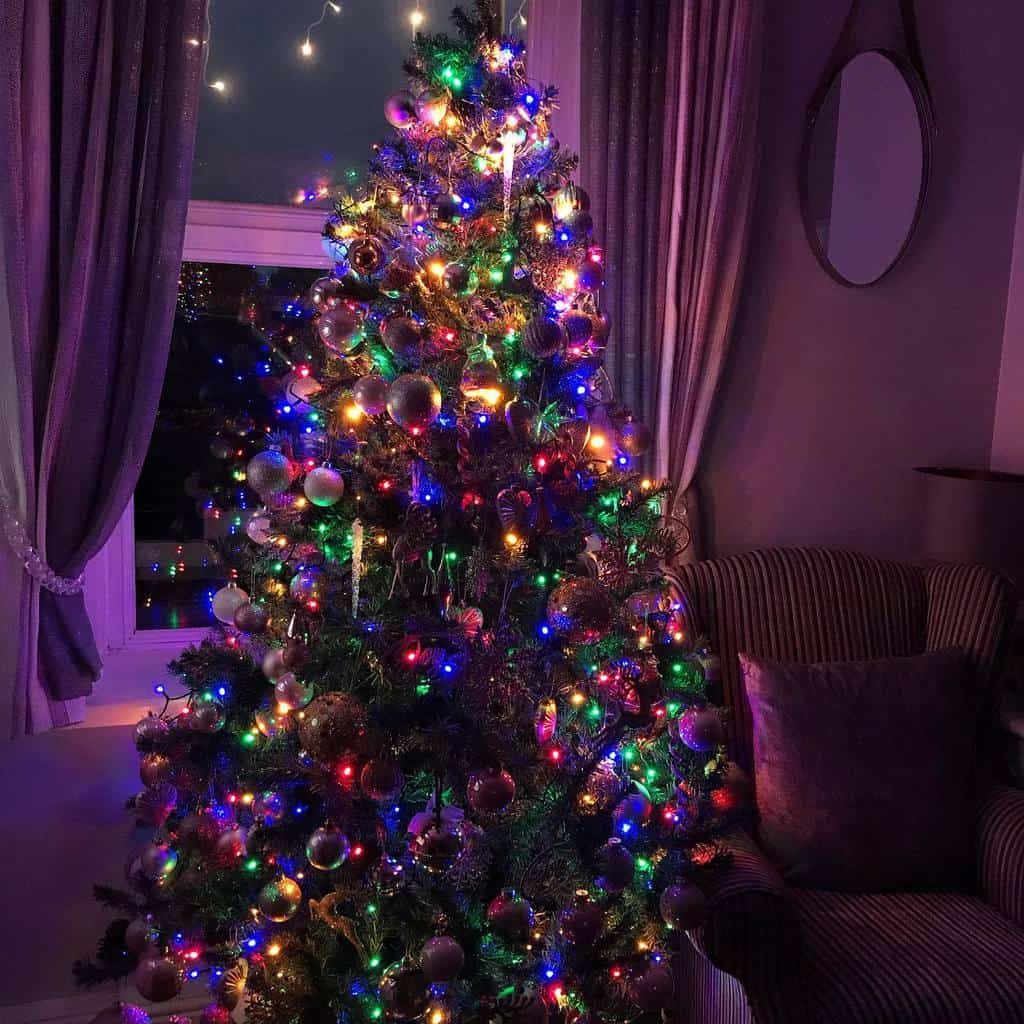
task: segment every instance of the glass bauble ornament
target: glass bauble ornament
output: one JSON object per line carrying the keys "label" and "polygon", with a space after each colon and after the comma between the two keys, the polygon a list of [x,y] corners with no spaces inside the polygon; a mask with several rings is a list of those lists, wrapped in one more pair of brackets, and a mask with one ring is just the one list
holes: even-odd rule
{"label": "glass bauble ornament", "polygon": [[619,444],[623,451],[632,456],[637,457],[644,455],[650,448],[653,441],[653,437],[650,430],[642,423],[635,421],[628,421],[618,430]]}
{"label": "glass bauble ornament", "polygon": [[553,630],[566,641],[573,644],[589,644],[598,642],[610,632],[615,620],[615,606],[605,587],[594,578],[582,577],[565,580],[557,585],[550,595],[547,607],[548,620]]}
{"label": "glass bauble ornament", "polygon": [[516,790],[515,780],[509,772],[503,769],[490,769],[473,773],[469,778],[467,785],[467,802],[474,811],[481,814],[501,814],[507,811],[513,802]]}
{"label": "glass bauble ornament", "polygon": [[344,480],[341,474],[337,469],[327,466],[321,466],[308,471],[303,484],[303,490],[308,500],[318,507],[329,507],[337,503],[344,494]]}
{"label": "glass bauble ornament", "polygon": [[235,1009],[240,1003],[245,993],[249,972],[249,962],[240,956],[229,969],[225,970],[218,983],[214,985],[213,990],[221,1007],[230,1011]]}
{"label": "glass bauble ornament", "polygon": [[349,839],[335,826],[324,826],[315,830],[308,839],[305,848],[308,861],[315,868],[326,871],[335,870],[343,864],[348,856],[350,848]]}
{"label": "glass bauble ornament", "polygon": [[593,320],[588,314],[572,310],[563,315],[560,322],[566,339],[569,345],[583,346],[590,341],[593,335]]}
{"label": "glass bauble ornament", "polygon": [[282,379],[282,390],[285,401],[296,412],[308,412],[311,407],[308,400],[317,394],[321,389],[320,383],[307,372],[292,371]]}
{"label": "glass bauble ornament", "polygon": [[448,112],[450,95],[447,90],[434,87],[430,87],[420,92],[415,101],[415,111],[420,121],[436,126],[440,125]]}
{"label": "glass bauble ornament", "polygon": [[411,227],[424,223],[430,219],[430,209],[429,204],[421,200],[417,200],[403,204],[401,212],[404,220]]}
{"label": "glass bauble ornament", "polygon": [[231,582],[220,589],[214,594],[211,607],[214,615],[220,622],[229,625],[234,625],[234,616],[238,608],[249,602],[249,595],[235,583]]}
{"label": "glass bauble ornament", "polygon": [[641,1011],[651,1013],[672,1008],[675,1002],[675,982],[671,966],[664,962],[651,964],[631,985],[631,997]]}
{"label": "glass bauble ornament", "polygon": [[315,692],[312,685],[300,680],[291,672],[286,672],[278,678],[275,684],[275,695],[279,708],[290,710],[298,710],[308,705],[313,699]]}
{"label": "glass bauble ornament", "polygon": [[331,276],[325,276],[316,280],[310,288],[309,297],[312,304],[320,312],[336,308],[342,305],[346,298],[345,286],[338,278]]}
{"label": "glass bauble ornament", "polygon": [[298,727],[300,743],[319,763],[328,764],[336,762],[345,754],[362,751],[368,743],[369,723],[365,709],[360,702],[350,695],[338,691],[320,695],[307,707]]}
{"label": "glass bauble ornament", "polygon": [[521,333],[521,343],[524,350],[534,357],[544,359],[555,355],[560,349],[563,342],[563,331],[560,324],[544,317],[535,317],[525,324]]}
{"label": "glass bauble ornament", "polygon": [[160,753],[152,752],[144,755],[140,761],[140,778],[145,786],[154,786],[169,780],[171,773],[172,763],[170,758]]}
{"label": "glass bauble ornament", "polygon": [[284,819],[286,812],[286,803],[284,798],[279,792],[272,790],[266,790],[257,795],[252,803],[251,808],[254,821],[268,827],[281,823]]}
{"label": "glass bauble ornament", "polygon": [[292,462],[283,454],[275,449],[267,449],[259,453],[249,460],[246,469],[246,484],[264,498],[281,494],[289,488],[293,478]]}
{"label": "glass bauble ornament", "polygon": [[295,574],[289,584],[289,593],[292,600],[303,603],[316,602],[321,600],[323,582],[322,571],[314,567],[309,567]]}
{"label": "glass bauble ornament", "polygon": [[591,434],[591,427],[588,420],[581,418],[573,418],[558,425],[555,429],[555,441],[571,454],[578,455],[584,451],[590,440]]}
{"label": "glass bauble ornament", "polygon": [[397,298],[410,287],[420,271],[412,258],[398,254],[388,262],[381,280],[381,289],[390,296]]}
{"label": "glass bauble ornament", "polygon": [[538,703],[534,718],[534,728],[536,738],[539,744],[546,745],[554,738],[557,728],[558,715],[556,702],[551,698],[544,698]]}
{"label": "glass bauble ornament", "polygon": [[518,442],[523,443],[533,439],[535,429],[539,412],[537,407],[530,399],[516,398],[509,401],[505,407],[505,418],[509,431]]}
{"label": "glass bauble ornament", "polygon": [[633,856],[618,837],[613,837],[597,853],[597,864],[600,873],[596,880],[597,885],[608,893],[619,893],[633,881],[635,865]]}
{"label": "glass bauble ornament", "polygon": [[652,813],[652,803],[650,797],[644,792],[637,790],[628,794],[618,803],[613,811],[613,823],[617,831],[626,834],[648,822]]}
{"label": "glass bauble ornament", "polygon": [[461,971],[465,962],[465,954],[460,944],[451,936],[435,936],[428,940],[421,949],[420,962],[423,973],[431,984],[444,984],[454,981]]}
{"label": "glass bauble ornament", "polygon": [[203,700],[191,706],[181,720],[186,727],[195,732],[212,734],[221,730],[226,722],[226,713],[223,705],[217,701]]}
{"label": "glass bauble ornament", "polygon": [[374,275],[383,267],[385,260],[385,248],[379,239],[372,237],[365,237],[354,241],[349,245],[348,258],[352,269],[361,275],[366,277]]}
{"label": "glass bauble ornament", "polygon": [[286,643],[282,653],[282,659],[286,668],[292,671],[300,670],[310,659],[310,649],[306,641],[299,637],[290,637]]}
{"label": "glass bauble ornament", "polygon": [[587,259],[580,267],[577,273],[577,285],[580,290],[591,292],[600,290],[604,284],[604,267],[598,262]]}
{"label": "glass bauble ornament", "polygon": [[590,207],[590,198],[587,192],[574,184],[570,183],[557,193],[552,202],[553,213],[557,219],[564,220],[577,211],[588,211]]}
{"label": "glass bauble ornament", "polygon": [[234,624],[240,631],[252,634],[260,634],[266,631],[270,622],[270,614],[268,609],[260,603],[246,602],[236,608],[234,616]]}
{"label": "glass bauble ornament", "polygon": [[[441,279],[443,287],[459,295],[471,294],[476,288],[471,286],[475,276],[469,269],[458,263],[450,263],[444,268]],[[478,278],[476,284],[478,285]]]}
{"label": "glass bauble ornament", "polygon": [[227,828],[219,835],[215,843],[213,859],[216,866],[230,867],[236,864],[246,853],[246,833],[236,825]]}
{"label": "glass bauble ornament", "polygon": [[153,786],[148,786],[135,797],[135,812],[138,819],[142,824],[158,828],[166,822],[177,805],[178,795],[177,787],[169,782],[163,782]]}
{"label": "glass bauble ornament", "polygon": [[411,318],[403,316],[396,316],[388,319],[382,330],[382,339],[386,347],[394,354],[402,358],[411,359],[419,353],[422,337],[422,332],[418,323]]}
{"label": "glass bauble ornament", "polygon": [[690,930],[702,924],[707,914],[708,904],[707,896],[693,883],[679,882],[667,887],[662,893],[659,900],[659,911],[666,924],[673,928],[684,930]]}
{"label": "glass bauble ornament", "polygon": [[683,743],[692,750],[700,752],[709,752],[718,748],[725,740],[725,732],[721,717],[715,708],[708,706],[702,707],[691,707],[681,714],[677,722],[679,736]]}
{"label": "glass bauble ornament", "polygon": [[178,854],[168,843],[152,842],[143,849],[140,855],[140,864],[143,875],[151,880],[155,881],[167,877],[173,873],[178,863]]}
{"label": "glass bauble ornament", "polygon": [[151,1002],[165,1002],[174,998],[180,993],[183,983],[183,973],[176,961],[162,957],[153,957],[142,960],[135,971],[134,984],[142,997]]}
{"label": "glass bauble ornament", "polygon": [[503,396],[500,373],[495,363],[489,360],[475,360],[467,363],[463,370],[460,385],[460,390],[467,400],[492,408],[500,402]]}
{"label": "glass bauble ornament", "polygon": [[421,970],[408,962],[400,962],[392,965],[383,972],[379,984],[380,996],[386,1015],[393,1020],[413,1020],[419,1018],[426,1010],[430,1002],[429,983]]}
{"label": "glass bauble ornament", "polygon": [[528,939],[534,922],[534,912],[529,902],[520,896],[512,889],[505,889],[488,904],[486,915],[488,923],[498,934],[509,941],[524,942]]}
{"label": "glass bauble ornament", "polygon": [[455,863],[463,853],[463,842],[456,828],[442,820],[433,819],[425,829],[414,837],[410,844],[410,852],[414,860],[430,874],[441,874],[447,872]]}
{"label": "glass bauble ornament", "polygon": [[357,379],[352,388],[353,399],[366,415],[377,416],[386,410],[388,383],[385,378],[377,374],[368,374]]}
{"label": "glass bauble ornament", "polygon": [[282,923],[293,917],[301,906],[302,892],[298,883],[290,877],[284,875],[266,884],[258,893],[257,904],[262,914],[269,920],[275,923]]}
{"label": "glass bauble ornament", "polygon": [[390,125],[398,129],[407,129],[416,123],[416,103],[411,93],[405,89],[391,94],[385,101],[384,110],[385,116]]}
{"label": "glass bauble ornament", "polygon": [[570,942],[579,947],[589,947],[594,943],[600,934],[604,924],[604,912],[600,905],[593,901],[585,890],[577,890],[572,904],[562,912],[559,919],[561,931]]}
{"label": "glass bauble ornament", "polygon": [[262,660],[261,668],[263,673],[270,681],[274,681],[287,670],[283,660],[283,650],[280,648],[269,648],[265,654]]}
{"label": "glass bauble ornament", "polygon": [[401,769],[396,761],[386,758],[373,758],[364,765],[360,777],[360,785],[367,796],[376,801],[388,801],[394,799],[404,788],[405,780]]}
{"label": "glass bauble ornament", "polygon": [[562,229],[571,235],[573,240],[578,241],[584,240],[593,233],[594,223],[592,216],[587,211],[576,211],[569,215],[563,222]]}
{"label": "glass bauble ornament", "polygon": [[258,709],[254,715],[254,721],[258,731],[267,738],[272,739],[288,731],[292,723],[286,712],[279,712],[275,709]]}
{"label": "glass bauble ornament", "polygon": [[430,427],[440,414],[442,404],[440,391],[435,383],[428,377],[416,374],[403,374],[390,384],[388,391],[387,402],[387,410],[392,419],[400,426],[415,435],[421,434]]}
{"label": "glass bauble ornament", "polygon": [[137,917],[128,923],[125,929],[124,938],[124,945],[134,953],[141,955],[148,951],[154,950],[159,940],[159,934],[155,927],[151,918],[147,917]]}
{"label": "glass bauble ornament", "polygon": [[246,524],[246,534],[252,542],[262,545],[270,543],[271,539],[271,526],[270,519],[265,510],[257,510],[251,515]]}
{"label": "glass bauble ornament", "polygon": [[316,325],[317,334],[327,349],[336,355],[345,356],[349,354],[358,346],[362,339],[361,329],[362,323],[359,315],[344,305],[326,311],[320,315]]}
{"label": "glass bauble ornament", "polygon": [[373,868],[373,883],[383,896],[391,896],[398,892],[405,880],[404,866],[399,860],[383,855]]}
{"label": "glass bauble ornament", "polygon": [[433,220],[436,226],[443,229],[451,228],[461,220],[464,211],[458,196],[449,194],[439,196],[434,202],[431,211]]}

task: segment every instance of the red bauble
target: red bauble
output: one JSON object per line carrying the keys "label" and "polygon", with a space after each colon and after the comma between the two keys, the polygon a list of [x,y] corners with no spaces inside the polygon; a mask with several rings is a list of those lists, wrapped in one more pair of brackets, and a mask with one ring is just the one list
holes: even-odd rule
{"label": "red bauble", "polygon": [[676,929],[689,930],[698,927],[704,920],[707,914],[708,902],[704,894],[694,883],[683,883],[671,884],[663,891],[659,900],[659,909],[662,917],[666,924]]}
{"label": "red bauble", "polygon": [[475,773],[470,776],[467,787],[467,800],[471,808],[479,814],[500,814],[508,810],[514,800],[516,789],[515,781],[507,771],[492,769]]}
{"label": "red bauble", "polygon": [[516,894],[514,890],[506,889],[493,899],[487,909],[487,918],[489,925],[500,935],[508,941],[524,942],[528,939],[534,922],[534,914],[530,903]]}
{"label": "red bauble", "polygon": [[392,760],[381,758],[374,758],[367,762],[361,773],[360,783],[364,793],[372,799],[378,801],[387,801],[393,799],[402,791],[405,781],[404,776],[398,763]]}
{"label": "red bauble", "polygon": [[601,933],[604,923],[604,913],[602,908],[589,897],[585,890],[578,890],[572,905],[564,910],[560,916],[561,931],[572,944],[581,947],[587,947],[593,944]]}

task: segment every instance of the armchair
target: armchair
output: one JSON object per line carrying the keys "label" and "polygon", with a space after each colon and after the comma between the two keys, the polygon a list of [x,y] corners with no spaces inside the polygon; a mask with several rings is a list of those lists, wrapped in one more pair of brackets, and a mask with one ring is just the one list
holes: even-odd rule
{"label": "armchair", "polygon": [[[977,876],[974,892],[834,893],[788,885],[749,836],[738,831],[731,836],[733,863],[713,881],[706,923],[691,933],[680,965],[682,1020],[702,1024],[1024,1024],[1024,792],[992,785],[978,815]],[[1012,589],[1001,577],[977,566],[947,565],[924,569],[840,551],[801,549],[774,549],[685,566],[676,573],[690,630],[705,635],[722,660],[721,700],[733,710],[730,739],[731,754],[748,770],[752,763],[751,721],[736,656],[740,651],[775,660],[805,662],[858,660],[910,655],[955,645],[964,650],[976,685],[990,698],[1014,606]]]}

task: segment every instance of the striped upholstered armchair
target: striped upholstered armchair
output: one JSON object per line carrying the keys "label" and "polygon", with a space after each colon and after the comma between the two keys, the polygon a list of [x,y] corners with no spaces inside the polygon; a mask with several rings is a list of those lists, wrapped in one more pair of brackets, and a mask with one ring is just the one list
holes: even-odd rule
{"label": "striped upholstered armchair", "polygon": [[[841,893],[789,887],[750,838],[739,832],[733,837],[734,857],[709,894],[710,912],[705,924],[691,935],[681,968],[682,1021],[698,1024],[801,1024],[1011,1024],[1024,1022],[1024,792],[996,786],[978,811],[976,885],[971,892]],[[964,651],[978,687],[992,687],[1013,607],[1013,591],[1003,579],[979,567],[953,565],[924,569],[839,551],[777,548],[685,566],[677,573],[692,631],[705,635],[721,656],[722,699],[733,711],[731,745],[735,758],[748,770],[752,762],[751,720],[744,699],[737,652],[792,662],[859,660],[908,655],[955,645]]]}

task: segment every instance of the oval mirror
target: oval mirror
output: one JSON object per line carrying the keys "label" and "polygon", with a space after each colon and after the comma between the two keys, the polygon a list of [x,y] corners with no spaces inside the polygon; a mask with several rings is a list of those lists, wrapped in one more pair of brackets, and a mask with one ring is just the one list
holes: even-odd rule
{"label": "oval mirror", "polygon": [[909,244],[924,201],[930,164],[931,116],[926,92],[915,70],[897,54],[876,50],[857,53],[835,73],[821,101],[811,110],[802,159],[802,206],[808,238],[820,262],[831,275],[844,284],[861,287],[878,281],[894,266]]}

